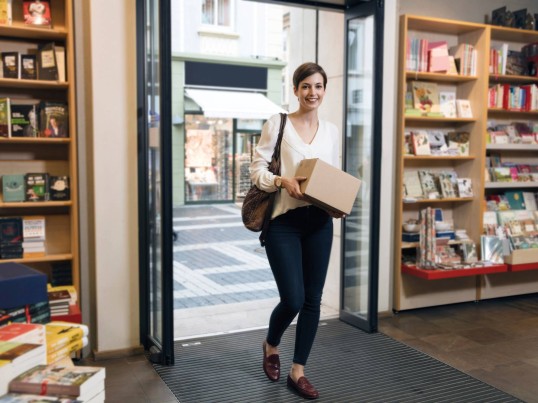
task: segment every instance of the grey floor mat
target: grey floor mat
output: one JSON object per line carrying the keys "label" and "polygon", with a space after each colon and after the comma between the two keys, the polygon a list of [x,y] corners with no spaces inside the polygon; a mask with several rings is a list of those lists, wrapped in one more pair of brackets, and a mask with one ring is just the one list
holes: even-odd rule
{"label": "grey floor mat", "polygon": [[[313,349],[305,373],[320,393],[319,402],[519,402],[516,398],[395,340],[381,333],[368,334],[335,319],[321,322]],[[175,366],[154,366],[157,372],[181,403],[208,402],[296,402],[304,400],[286,388],[286,378],[291,362],[295,330],[293,325],[285,334],[280,348],[282,368],[282,376],[279,382],[273,383],[266,379],[262,369],[262,343],[266,329],[175,342]]]}

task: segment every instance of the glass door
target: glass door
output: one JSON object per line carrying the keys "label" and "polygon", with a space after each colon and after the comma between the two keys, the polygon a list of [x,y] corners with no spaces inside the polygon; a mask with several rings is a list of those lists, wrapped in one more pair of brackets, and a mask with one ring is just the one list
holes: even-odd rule
{"label": "glass door", "polygon": [[140,300],[140,339],[146,350],[150,350],[150,361],[165,365],[174,364],[173,347],[173,316],[172,245],[171,162],[171,156],[170,65],[170,21],[160,16],[170,17],[169,0],[137,0],[138,128],[139,228]]}
{"label": "glass door", "polygon": [[379,239],[379,208],[381,148],[381,116],[383,25],[383,2],[371,1],[356,6],[346,11],[346,49],[344,166],[345,171],[363,180],[351,214],[343,222],[342,281],[340,318],[345,321],[366,331],[371,332],[377,330],[378,268]]}

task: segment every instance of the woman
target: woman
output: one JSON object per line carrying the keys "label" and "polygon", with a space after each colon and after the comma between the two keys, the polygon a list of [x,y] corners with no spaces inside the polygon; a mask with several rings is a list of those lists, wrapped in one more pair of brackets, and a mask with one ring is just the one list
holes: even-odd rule
{"label": "woman", "polygon": [[279,291],[280,301],[271,314],[267,336],[263,344],[263,369],[270,381],[277,381],[280,376],[280,364],[278,348],[283,334],[298,313],[293,363],[286,384],[305,398],[314,399],[320,395],[304,375],[304,370],[317,330],[320,313],[321,298],[329,262],[333,233],[332,217],[337,218],[343,217],[314,206],[305,200],[300,190],[300,183],[307,178],[294,176],[301,159],[318,158],[338,167],[339,134],[335,125],[318,118],[318,109],[325,95],[327,77],[322,67],[314,63],[305,63],[298,67],[293,76],[293,91],[299,102],[298,110],[288,115],[281,146],[281,176],[276,176],[267,169],[277,140],[280,123],[280,115],[273,116],[266,122],[250,168],[252,181],[261,189],[271,193],[277,191],[271,222],[266,237],[266,253]]}

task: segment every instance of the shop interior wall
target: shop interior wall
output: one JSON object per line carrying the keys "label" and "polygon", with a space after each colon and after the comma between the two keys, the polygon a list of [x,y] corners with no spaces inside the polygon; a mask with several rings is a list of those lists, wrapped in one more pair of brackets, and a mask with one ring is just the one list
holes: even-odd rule
{"label": "shop interior wall", "polygon": [[75,1],[76,17],[75,25],[77,42],[76,62],[77,66],[78,114],[84,117],[78,119],[80,175],[81,259],[82,281],[81,295],[83,306],[84,322],[90,325],[93,337],[90,343],[96,352],[108,352],[129,349],[139,345],[138,252],[137,173],[136,56],[136,10],[131,0],[93,0],[89,2]]}

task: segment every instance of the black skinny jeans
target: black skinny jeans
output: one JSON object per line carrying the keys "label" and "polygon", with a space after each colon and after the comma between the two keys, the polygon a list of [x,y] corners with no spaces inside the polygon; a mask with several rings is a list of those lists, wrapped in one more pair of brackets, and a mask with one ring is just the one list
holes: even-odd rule
{"label": "black skinny jeans", "polygon": [[313,206],[308,206],[291,210],[271,221],[266,238],[266,252],[279,291],[280,301],[273,311],[270,318],[267,341],[271,345],[276,346],[280,344],[282,336],[297,314],[299,314],[297,325],[293,362],[305,366],[316,335],[319,321],[321,298],[328,268],[333,236],[333,224],[332,219],[325,211]]}

